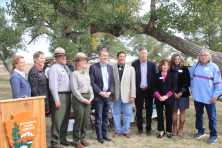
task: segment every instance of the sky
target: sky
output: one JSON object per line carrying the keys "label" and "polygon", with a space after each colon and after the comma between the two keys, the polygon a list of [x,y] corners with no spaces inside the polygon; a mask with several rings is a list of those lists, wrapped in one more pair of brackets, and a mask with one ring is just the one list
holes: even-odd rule
{"label": "sky", "polygon": [[[45,57],[52,56],[52,55],[49,51],[49,41],[45,38],[47,38],[46,35],[44,35],[39,38],[31,43],[30,45],[26,45],[27,47],[27,51],[24,52],[24,51],[19,50],[16,55],[20,55],[24,56],[26,64],[27,63],[33,63],[33,54],[38,51],[40,51],[44,52],[45,56]],[[151,0],[144,0],[145,4],[143,5],[142,10],[140,14],[140,15],[144,15],[145,13],[149,11],[150,7],[150,4]],[[134,60],[136,58],[128,56],[126,58],[126,62],[130,62]],[[27,43],[32,39],[26,35],[24,35],[25,41]],[[8,0],[0,0],[0,4],[1,6],[5,6],[5,2]],[[110,60],[113,62],[116,60]]]}

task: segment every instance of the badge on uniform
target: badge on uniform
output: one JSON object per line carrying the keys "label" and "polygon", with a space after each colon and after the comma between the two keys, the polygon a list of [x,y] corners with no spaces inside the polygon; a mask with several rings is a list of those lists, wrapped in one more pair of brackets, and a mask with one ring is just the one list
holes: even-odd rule
{"label": "badge on uniform", "polygon": [[62,72],[65,72],[63,69]]}
{"label": "badge on uniform", "polygon": [[206,68],[203,70],[208,71],[210,70],[210,68]]}
{"label": "badge on uniform", "polygon": [[159,77],[159,79],[163,79],[163,77]]}
{"label": "badge on uniform", "polygon": [[182,70],[178,70],[179,73],[182,73],[184,71]]}

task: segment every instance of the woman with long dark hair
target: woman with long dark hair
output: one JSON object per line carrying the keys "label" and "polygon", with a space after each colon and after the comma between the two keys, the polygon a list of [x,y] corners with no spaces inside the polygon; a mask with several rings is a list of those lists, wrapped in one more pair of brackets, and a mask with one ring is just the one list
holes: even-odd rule
{"label": "woman with long dark hair", "polygon": [[[171,68],[171,72],[174,73],[175,78],[177,86],[177,88],[174,94],[173,119],[173,135],[177,135],[182,136],[182,132],[185,121],[185,109],[189,109],[189,98],[190,94],[189,90],[190,82],[190,77],[188,68],[182,64],[184,63],[181,58],[180,55],[176,54],[174,54],[171,58],[171,64],[170,62]],[[178,114],[178,108],[180,111],[179,130],[177,134],[177,116],[178,118],[177,112]]]}

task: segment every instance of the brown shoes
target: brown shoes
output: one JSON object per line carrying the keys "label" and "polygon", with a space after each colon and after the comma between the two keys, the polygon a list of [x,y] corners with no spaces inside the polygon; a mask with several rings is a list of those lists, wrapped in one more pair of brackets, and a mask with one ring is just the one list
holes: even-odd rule
{"label": "brown shoes", "polygon": [[81,144],[79,144],[74,146],[77,148],[83,148],[85,147]]}
{"label": "brown shoes", "polygon": [[89,142],[85,141],[81,143],[83,146],[89,146],[91,144]]}
{"label": "brown shoes", "polygon": [[124,136],[128,138],[131,138],[131,135],[128,133],[124,133]]}
{"label": "brown shoes", "polygon": [[115,138],[119,136],[119,133],[117,131],[113,136],[113,138]]}

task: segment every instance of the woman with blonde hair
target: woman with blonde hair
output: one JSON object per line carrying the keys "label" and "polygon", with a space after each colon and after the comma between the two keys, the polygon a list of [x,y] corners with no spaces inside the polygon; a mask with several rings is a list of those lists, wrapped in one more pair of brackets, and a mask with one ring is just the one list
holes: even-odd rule
{"label": "woman with blonde hair", "polygon": [[[189,107],[189,98],[190,94],[189,90],[190,82],[190,77],[188,68],[182,64],[184,63],[180,56],[181,55],[175,54],[171,57],[171,72],[173,72],[176,80],[177,88],[174,94],[173,121],[173,135],[177,135],[182,136],[182,132],[185,121],[185,109],[188,109]],[[180,115],[179,126],[179,130],[177,134],[177,120],[178,114],[177,116],[178,110],[179,108],[180,110]]]}
{"label": "woman with blonde hair", "polygon": [[13,99],[18,98],[31,97],[31,88],[29,82],[25,76],[25,73],[23,72],[25,68],[25,61],[23,56],[14,56],[12,60],[13,73],[12,74],[10,80],[10,82],[12,90],[12,95]]}
{"label": "woman with blonde hair", "polygon": [[73,126],[73,142],[74,146],[78,148],[82,148],[85,146],[89,146],[90,144],[85,140],[86,132],[88,127],[88,123],[90,115],[91,105],[91,101],[93,100],[94,96],[90,81],[90,77],[88,73],[84,71],[85,68],[89,59],[84,53],[80,52],[78,53],[77,53],[76,57],[73,61],[75,62],[75,71],[71,74],[70,79],[71,88],[74,95],[72,105],[74,113],[75,124]]}

